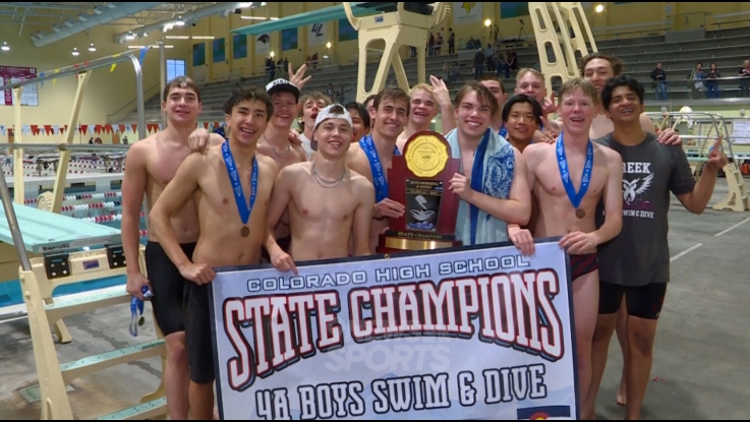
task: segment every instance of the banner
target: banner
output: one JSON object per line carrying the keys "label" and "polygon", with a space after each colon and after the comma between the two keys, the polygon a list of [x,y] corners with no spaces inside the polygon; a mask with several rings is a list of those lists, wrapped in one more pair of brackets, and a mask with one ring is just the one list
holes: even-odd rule
{"label": "banner", "polygon": [[222,419],[444,419],[505,419],[574,418],[578,417],[575,348],[572,338],[572,306],[568,260],[557,242],[539,243],[534,257],[522,257],[515,247],[500,245],[412,254],[384,259],[351,259],[298,265],[299,276],[266,268],[219,270],[210,290],[219,411]]}
{"label": "banner", "polygon": [[256,36],[255,49],[256,55],[260,55],[264,56],[268,55],[271,51],[271,39],[270,34],[263,34]]}
{"label": "banner", "polygon": [[[37,77],[37,72],[36,68],[7,66],[0,66],[0,85],[10,85],[14,83],[21,82],[28,79]],[[21,106],[39,106],[39,101],[38,84],[30,84],[24,86],[21,92]],[[12,89],[2,91],[3,98],[0,105],[9,106],[14,105],[15,101]]]}
{"label": "banner", "polygon": [[454,25],[482,22],[482,16],[483,18],[482,9],[482,2],[454,2],[453,5]]}
{"label": "banner", "polygon": [[325,46],[329,40],[327,33],[327,23],[323,22],[321,23],[317,23],[308,26],[308,32],[307,36],[308,40],[308,46],[312,47],[317,46]]}

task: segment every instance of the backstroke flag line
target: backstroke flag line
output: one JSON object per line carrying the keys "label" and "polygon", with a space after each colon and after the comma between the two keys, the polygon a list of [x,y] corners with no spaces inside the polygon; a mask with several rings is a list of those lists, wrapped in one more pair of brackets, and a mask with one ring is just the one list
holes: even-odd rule
{"label": "backstroke flag line", "polygon": [[570,419],[578,417],[575,349],[571,332],[572,310],[567,259],[557,242],[538,243],[534,257],[523,258],[514,246],[496,245],[373,259],[353,259],[299,266],[299,277],[270,268],[219,270],[211,288],[219,407],[222,419],[443,419]]}

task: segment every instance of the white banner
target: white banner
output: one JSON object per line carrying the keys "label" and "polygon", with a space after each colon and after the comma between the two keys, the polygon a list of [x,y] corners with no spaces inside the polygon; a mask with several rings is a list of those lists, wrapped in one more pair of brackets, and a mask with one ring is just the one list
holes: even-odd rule
{"label": "white banner", "polygon": [[743,120],[737,119],[732,121],[732,134],[731,140],[733,144],[750,144],[750,120]]}
{"label": "white banner", "polygon": [[474,23],[482,21],[482,2],[454,2],[452,10],[453,10],[454,22],[455,25],[462,24]]}
{"label": "white banner", "polygon": [[323,22],[321,23],[316,23],[312,25],[308,25],[308,30],[307,34],[308,42],[308,46],[312,47],[317,46],[323,46],[327,44],[328,40],[327,27],[327,23]]}
{"label": "white banner", "polygon": [[578,417],[575,352],[572,336],[572,304],[567,258],[556,242],[537,244],[537,253],[530,259],[521,256],[513,245],[410,254],[386,259],[359,259],[298,265],[299,276],[280,273],[271,268],[219,271],[211,287],[216,370],[221,419],[449,419],[570,419]]}
{"label": "white banner", "polygon": [[262,55],[264,56],[270,54],[271,50],[271,38],[270,34],[262,34],[256,36],[255,47],[256,55]]}

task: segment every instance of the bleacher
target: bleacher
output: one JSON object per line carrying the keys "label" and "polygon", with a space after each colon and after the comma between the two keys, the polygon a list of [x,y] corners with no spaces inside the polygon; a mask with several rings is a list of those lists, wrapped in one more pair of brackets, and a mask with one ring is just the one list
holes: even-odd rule
{"label": "bleacher", "polygon": [[[612,54],[625,61],[625,72],[634,76],[646,87],[646,99],[649,104],[681,105],[690,98],[691,92],[687,78],[696,62],[702,61],[704,71],[708,70],[710,63],[715,62],[724,77],[736,77],[743,60],[750,57],[750,28],[735,28],[708,32],[705,40],[677,42],[666,42],[664,36],[657,35],[597,42],[599,51]],[[352,101],[355,95],[357,75],[356,63],[328,64],[321,63],[318,67],[307,71],[313,78],[304,89],[305,92],[318,91],[325,92],[330,83],[337,91],[344,85],[344,101]],[[200,119],[207,121],[221,121],[224,117],[222,105],[236,86],[237,81],[219,81],[202,85],[203,112]],[[458,54],[427,57],[426,68],[427,74],[442,77],[444,63],[458,61],[460,74],[458,81],[449,85],[453,95],[464,82],[474,78],[473,55],[458,50]],[[659,61],[667,74],[667,103],[656,101],[655,87],[649,76]],[[538,67],[539,57],[535,45],[515,46],[519,67]],[[735,79],[718,81],[721,98],[739,98],[739,81]],[[158,121],[160,112],[159,97],[152,97],[146,104],[147,120]],[[269,80],[269,74],[241,79],[242,86],[264,86]],[[417,69],[416,59],[405,58],[404,66],[410,81],[416,81]],[[504,72],[500,73],[507,91],[512,91],[515,86],[515,72],[511,71],[511,79],[504,79]],[[378,63],[375,59],[368,64],[368,84],[372,83]],[[131,113],[118,119],[115,123],[135,121],[135,114]],[[285,70],[276,71],[276,77],[287,77]],[[507,48],[501,42],[497,50],[504,52]],[[387,81],[396,84],[392,71]],[[462,47],[459,39],[457,50]],[[484,73],[489,73],[485,64]]]}

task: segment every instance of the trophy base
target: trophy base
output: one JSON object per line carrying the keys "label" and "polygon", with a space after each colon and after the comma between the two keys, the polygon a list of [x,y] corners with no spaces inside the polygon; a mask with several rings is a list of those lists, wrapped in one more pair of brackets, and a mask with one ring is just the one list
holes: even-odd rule
{"label": "trophy base", "polygon": [[412,251],[416,251],[433,250],[458,247],[463,245],[462,241],[458,240],[442,239],[423,239],[411,237],[403,237],[386,234],[381,234],[380,237],[377,252],[385,254]]}

